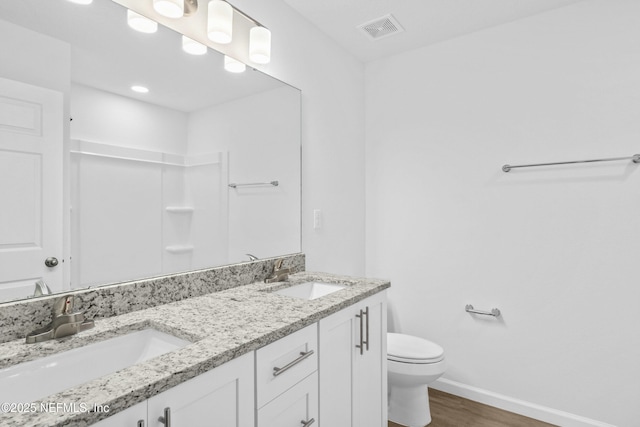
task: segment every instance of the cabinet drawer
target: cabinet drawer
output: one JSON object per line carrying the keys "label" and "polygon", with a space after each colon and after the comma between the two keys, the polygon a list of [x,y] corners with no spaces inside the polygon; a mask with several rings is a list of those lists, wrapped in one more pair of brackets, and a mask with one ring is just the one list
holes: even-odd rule
{"label": "cabinet drawer", "polygon": [[304,424],[310,427],[318,427],[319,423],[318,414],[318,381],[317,372],[312,374],[301,382],[295,385],[290,389],[270,402],[258,411],[258,423],[257,427],[300,427]]}
{"label": "cabinet drawer", "polygon": [[317,324],[313,324],[256,351],[256,374],[257,408],[260,408],[291,387],[317,370]]}

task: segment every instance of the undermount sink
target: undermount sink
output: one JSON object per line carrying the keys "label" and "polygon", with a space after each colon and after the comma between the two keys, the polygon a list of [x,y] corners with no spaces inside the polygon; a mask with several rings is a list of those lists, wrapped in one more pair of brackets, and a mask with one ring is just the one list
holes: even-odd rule
{"label": "undermount sink", "polygon": [[5,368],[0,370],[0,402],[11,402],[22,403],[31,402],[117,371],[189,345],[190,342],[153,329],[145,329],[45,357]]}
{"label": "undermount sink", "polygon": [[281,295],[308,300],[313,300],[333,293],[345,288],[345,285],[316,282],[307,282],[275,291],[274,293]]}

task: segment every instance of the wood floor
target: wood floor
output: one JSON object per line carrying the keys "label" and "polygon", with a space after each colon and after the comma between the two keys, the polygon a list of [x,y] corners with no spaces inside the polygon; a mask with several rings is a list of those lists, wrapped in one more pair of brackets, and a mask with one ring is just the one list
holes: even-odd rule
{"label": "wood floor", "polygon": [[[512,413],[433,389],[429,389],[430,402],[432,421],[428,427],[553,427],[553,425]],[[388,427],[404,427],[390,421]]]}

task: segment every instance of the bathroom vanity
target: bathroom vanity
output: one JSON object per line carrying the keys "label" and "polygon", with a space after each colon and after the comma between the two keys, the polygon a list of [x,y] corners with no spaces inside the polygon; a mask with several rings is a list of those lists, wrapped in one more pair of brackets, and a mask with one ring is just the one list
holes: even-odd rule
{"label": "bathroom vanity", "polygon": [[[94,328],[63,339],[25,345],[24,339],[0,344],[0,369],[27,361],[146,329],[154,329],[189,342],[186,346],[36,400],[37,410],[23,410],[0,414],[0,423],[4,426],[168,426],[202,426],[205,420],[215,420],[215,425],[251,427],[324,425],[325,426],[386,426],[386,289],[391,285],[387,281],[300,272],[290,276],[289,281],[270,284],[256,282],[145,309],[96,320]],[[318,297],[311,293],[295,296],[286,295],[282,290],[303,283],[338,284],[338,289]],[[50,411],[42,410],[41,404],[58,404]]]}

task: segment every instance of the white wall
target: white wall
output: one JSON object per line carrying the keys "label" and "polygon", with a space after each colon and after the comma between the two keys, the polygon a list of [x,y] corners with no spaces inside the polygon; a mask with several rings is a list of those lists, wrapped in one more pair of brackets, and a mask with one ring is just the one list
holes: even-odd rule
{"label": "white wall", "polygon": [[71,126],[71,139],[77,139],[119,146],[176,154],[185,154],[187,149],[187,125],[188,115],[182,112],[154,105],[144,101],[143,94],[140,101],[82,85],[74,84],[71,91],[71,115],[73,119]]}
{"label": "white wall", "polygon": [[[635,1],[589,0],[575,5],[368,64],[366,69],[367,275],[391,278],[390,305],[393,311],[393,329],[431,339],[444,347],[449,367],[439,387],[541,417],[562,425],[638,425],[640,338],[637,309],[640,293],[637,277],[640,221],[640,166],[627,162],[521,170],[503,173],[501,165],[634,155],[640,151],[640,3]],[[502,319],[474,317],[463,311],[468,302],[480,309],[500,308]]]}
{"label": "white wall", "polygon": [[[180,219],[164,211],[166,206],[180,205],[184,194],[184,167],[162,165],[163,153],[185,154],[187,150],[187,114],[81,85],[73,84],[71,90],[71,113],[73,120],[71,128],[72,150],[77,151],[108,154],[108,157],[71,153],[71,227],[72,287],[102,284],[186,270],[191,267],[190,258],[186,259],[183,254],[173,255],[164,250],[166,246],[185,243],[179,236]],[[151,158],[155,163],[117,158]],[[95,144],[76,143],[77,139]]]}
{"label": "white wall", "polygon": [[[249,183],[278,181],[279,186],[235,188],[228,191],[223,204],[228,207],[228,221],[217,231],[213,233],[214,239],[209,238],[211,244],[227,243],[220,238],[227,234],[228,244],[224,245],[225,257],[218,264],[247,261],[246,253],[250,253],[262,258],[298,252],[300,247],[300,92],[290,87],[285,86],[218,105],[190,114],[189,127],[189,154],[194,155],[216,151],[222,152],[228,159],[228,182],[225,174],[223,184],[225,194],[229,183]],[[196,229],[201,230],[200,222],[207,222],[210,229],[213,225],[210,218],[199,219],[195,211],[194,218]],[[196,202],[200,205],[213,202],[211,195],[204,195]]]}
{"label": "white wall", "polygon": [[[303,196],[303,250],[306,254],[307,270],[357,275],[364,275],[364,176],[364,113],[363,109],[364,89],[364,66],[281,0],[239,0],[233,4],[272,30],[272,62],[260,69],[302,90]],[[323,213],[323,229],[313,230],[312,209],[321,209]]]}

